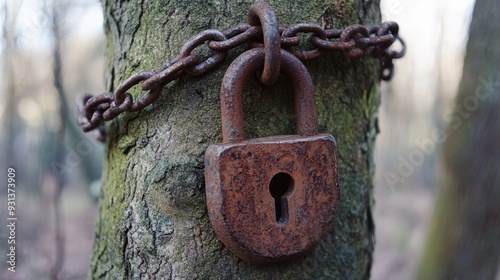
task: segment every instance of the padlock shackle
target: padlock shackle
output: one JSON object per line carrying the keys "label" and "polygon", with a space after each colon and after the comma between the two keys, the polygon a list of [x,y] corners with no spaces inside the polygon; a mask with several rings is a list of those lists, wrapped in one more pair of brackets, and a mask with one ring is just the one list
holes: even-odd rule
{"label": "padlock shackle", "polygon": [[[246,80],[257,71],[262,70],[265,58],[265,51],[261,48],[255,48],[247,51],[242,54],[233,61],[227,70],[222,83],[220,96],[223,143],[233,143],[245,140],[243,113],[243,90]],[[281,50],[281,68],[280,72],[292,83],[295,103],[295,107],[297,135],[308,136],[316,135],[318,131],[314,87],[309,72],[302,62],[287,51]]]}

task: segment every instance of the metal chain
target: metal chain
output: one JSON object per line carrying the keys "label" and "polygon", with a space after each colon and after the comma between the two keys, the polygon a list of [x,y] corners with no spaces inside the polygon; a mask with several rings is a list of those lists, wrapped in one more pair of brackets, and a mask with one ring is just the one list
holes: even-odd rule
{"label": "metal chain", "polygon": [[[100,141],[105,141],[105,131],[104,122],[113,119],[125,111],[130,112],[138,111],[153,103],[160,95],[164,86],[187,73],[194,76],[204,75],[222,64],[228,51],[247,43],[252,47],[262,46],[264,40],[262,26],[246,24],[241,24],[224,31],[210,29],[203,31],[186,42],[181,50],[180,55],[153,72],[149,71],[141,71],[133,75],[118,86],[115,93],[105,93],[95,96],[86,94],[78,100],[78,115],[77,122],[84,132],[94,131],[94,137]],[[340,51],[348,58],[358,58],[367,53],[380,60],[381,68],[381,80],[391,80],[394,70],[393,60],[404,56],[406,48],[404,42],[398,35],[399,25],[394,22],[385,22],[378,26],[367,27],[357,24],[351,25],[344,29],[325,29],[318,25],[312,24],[297,24],[287,28],[279,27],[279,39],[281,48],[291,53],[301,60],[309,60],[317,57],[327,51]],[[295,35],[299,33],[310,33],[309,42],[312,46],[312,50],[299,50],[295,49],[300,43],[300,38]],[[214,54],[202,61],[199,55],[193,54],[193,50],[205,44]],[[127,91],[142,82],[142,90],[149,92],[135,101]],[[398,40],[401,45],[400,50],[393,50],[389,48]]]}

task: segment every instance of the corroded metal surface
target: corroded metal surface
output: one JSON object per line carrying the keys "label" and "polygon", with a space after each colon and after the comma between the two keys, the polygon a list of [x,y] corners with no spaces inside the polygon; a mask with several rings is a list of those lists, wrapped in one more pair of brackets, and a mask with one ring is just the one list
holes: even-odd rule
{"label": "corroded metal surface", "polygon": [[[296,136],[287,136],[256,139],[233,144],[212,144],[206,152],[205,170],[207,205],[211,222],[218,236],[229,249],[245,261],[256,263],[276,262],[286,260],[306,253],[314,247],[331,227],[340,197],[340,190],[337,161],[337,150],[334,138],[328,134],[308,137]],[[277,220],[275,200],[269,191],[271,179],[278,173],[288,173],[293,179],[293,187],[286,192],[287,216],[284,222]]]}
{"label": "corroded metal surface", "polygon": [[[228,29],[223,32],[211,29],[200,32],[185,43],[179,55],[155,71],[140,71],[127,79],[118,87],[115,93],[103,93],[97,96],[83,95],[78,101],[78,114],[77,123],[85,133],[95,129],[95,137],[102,142],[105,138],[105,132],[104,121],[110,120],[125,112],[131,112],[140,110],[152,104],[160,95],[165,85],[187,73],[194,76],[206,74],[222,64],[228,51],[247,43],[251,46],[265,48],[266,56],[261,81],[268,85],[273,84],[279,74],[280,61],[280,48],[289,52],[301,60],[309,60],[317,57],[326,51],[339,51],[348,57],[355,58],[367,53],[380,60],[381,70],[381,79],[390,80],[394,71],[393,59],[401,58],[405,52],[405,45],[398,34],[399,28],[396,22],[384,22],[379,26],[365,27],[355,24],[342,29],[325,29],[319,25],[299,23],[287,28],[278,26],[278,21],[271,7],[266,2],[258,2],[251,6],[247,18],[248,24],[241,24]],[[296,33],[310,33],[309,41],[313,48],[309,50],[297,50],[301,40]],[[133,96],[126,91],[141,83],[143,90],[148,92],[134,101]],[[193,54],[193,50],[204,45],[208,47],[213,54],[203,59],[198,54]],[[389,49],[396,40],[400,42],[401,47],[399,51]]]}
{"label": "corroded metal surface", "polygon": [[260,1],[255,3],[250,7],[247,18],[248,23],[253,26],[258,25],[262,26],[263,37],[265,53],[265,61],[261,76],[261,82],[266,85],[271,85],[275,83],[280,73],[280,36],[278,20],[271,6],[265,2]]}
{"label": "corroded metal surface", "polygon": [[245,261],[256,263],[262,263],[282,261],[310,252],[331,227],[340,197],[340,188],[338,174],[338,157],[336,143],[331,135],[323,134],[317,135],[317,121],[313,86],[307,69],[297,58],[285,51],[281,51],[281,72],[293,84],[297,116],[297,135],[279,136],[244,140],[242,93],[244,83],[251,74],[263,67],[265,56],[263,49],[254,49],[244,53],[233,62],[226,73],[221,90],[221,110],[223,126],[223,143],[210,145],[205,154],[205,174],[207,206],[210,220],[218,236],[229,249]]}
{"label": "corroded metal surface", "polygon": [[[245,138],[243,124],[243,88],[245,83],[249,76],[260,70],[265,62],[265,51],[259,47],[248,51],[236,58],[228,69],[223,80],[221,87],[221,106],[223,143],[242,141]],[[282,72],[294,85],[295,113],[296,111],[297,134],[307,136],[317,134],[317,121],[314,88],[310,77],[304,65],[296,58],[291,53],[281,50],[281,64]]]}

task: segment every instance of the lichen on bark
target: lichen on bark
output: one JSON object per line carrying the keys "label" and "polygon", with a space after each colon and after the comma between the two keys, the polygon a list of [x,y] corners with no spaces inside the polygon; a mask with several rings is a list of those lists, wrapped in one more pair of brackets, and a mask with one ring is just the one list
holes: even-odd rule
{"label": "lichen on bark", "polygon": [[[289,262],[265,266],[251,265],[239,260],[219,241],[209,222],[205,202],[203,168],[204,152],[208,145],[221,140],[219,100],[219,87],[227,65],[245,49],[241,47],[229,52],[225,64],[208,74],[200,77],[186,76],[166,86],[158,100],[151,106],[137,113],[128,113],[119,117],[109,125],[103,187],[90,274],[91,278],[177,279],[368,279],[372,260],[374,224],[371,215],[372,202],[373,150],[376,132],[376,115],[379,102],[378,77],[378,62],[366,56],[360,59],[349,59],[341,53],[326,53],[319,58],[305,63],[312,76],[316,90],[319,130],[332,134],[338,142],[342,189],[339,210],[332,230],[312,253]],[[115,1],[107,0],[103,2],[107,38],[108,86],[111,90],[130,75],[142,69],[157,69],[165,62],[176,56],[186,40],[205,29],[212,28],[223,30],[245,21],[247,10],[254,1]],[[269,87],[262,86],[255,80],[248,81],[244,98],[246,134],[250,137],[294,133],[294,119],[287,117],[294,111],[288,83],[281,77],[276,85]],[[353,23],[376,24],[380,18],[378,1],[357,1],[353,0],[296,2],[277,0],[269,2],[275,10],[281,25],[288,26],[300,22],[328,25],[333,28],[340,28]],[[135,88],[131,92],[135,98],[144,94]]]}

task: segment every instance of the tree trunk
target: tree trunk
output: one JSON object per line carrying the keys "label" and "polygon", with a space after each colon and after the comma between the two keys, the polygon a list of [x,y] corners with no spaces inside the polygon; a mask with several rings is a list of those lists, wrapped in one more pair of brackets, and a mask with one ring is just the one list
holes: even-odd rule
{"label": "tree trunk", "polygon": [[[2,69],[3,74],[2,81],[6,86],[2,85],[3,95],[5,99],[4,104],[5,111],[2,115],[2,122],[0,125],[5,134],[5,147],[2,147],[3,152],[1,158],[3,162],[0,166],[4,171],[11,166],[16,166],[16,164],[12,147],[14,146],[15,137],[18,132],[15,124],[18,122],[15,111],[17,101],[16,100],[16,93],[18,90],[16,84],[16,75],[14,72],[13,61],[17,51],[14,37],[15,38],[16,34],[14,34],[18,12],[19,11],[16,7],[12,12],[5,1],[3,8],[4,14],[3,23],[2,38],[5,42],[3,53]],[[3,174],[0,178],[5,181],[6,178]]]}
{"label": "tree trunk", "polygon": [[500,61],[500,18],[495,14],[500,8],[500,0],[477,0],[471,23],[462,79],[456,100],[455,109],[447,133],[444,152],[443,171],[440,193],[436,203],[436,208],[421,266],[419,279],[494,279],[498,271],[500,260],[500,154],[498,148],[500,136],[500,69],[497,65]]}
{"label": "tree trunk", "polygon": [[[165,87],[161,96],[153,105],[139,112],[124,114],[110,124],[103,176],[104,181],[90,274],[92,278],[123,279],[127,278],[188,279],[365,279],[369,277],[372,260],[374,226],[372,218],[373,164],[374,139],[377,133],[376,116],[379,100],[378,61],[365,56],[361,59],[348,59],[341,53],[328,53],[306,64],[316,88],[316,98],[320,131],[333,134],[338,143],[342,188],[340,205],[333,228],[314,251],[305,257],[284,263],[263,266],[247,264],[236,257],[220,242],[209,222],[205,202],[204,175],[204,153],[209,144],[221,142],[221,130],[219,96],[220,85],[227,66],[244,48],[239,48],[229,52],[224,65],[203,77],[186,76]],[[142,69],[157,69],[165,62],[178,55],[183,43],[202,30],[209,28],[223,30],[246,21],[246,14],[253,1],[107,1],[103,1],[107,39],[108,83],[110,91],[132,74]],[[254,79],[248,82],[245,97],[245,129],[248,137],[255,137],[294,133],[293,107],[291,93],[286,81],[281,76],[277,84],[266,88]],[[295,1],[270,1],[282,26],[289,26],[299,22],[320,24],[331,22],[331,28],[342,28],[353,23],[376,24],[380,19],[379,2],[355,0],[293,2]],[[144,94],[137,89],[132,92],[134,99]]]}

